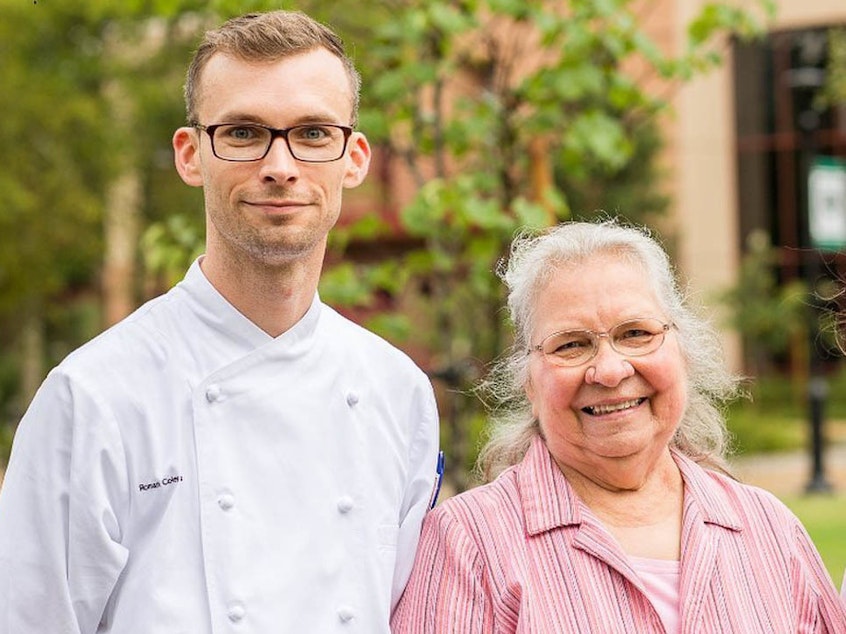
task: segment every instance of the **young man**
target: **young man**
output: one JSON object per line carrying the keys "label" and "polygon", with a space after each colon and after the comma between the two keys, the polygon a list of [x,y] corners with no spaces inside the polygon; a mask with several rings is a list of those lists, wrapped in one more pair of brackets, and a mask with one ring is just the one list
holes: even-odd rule
{"label": "young man", "polygon": [[188,185],[203,187],[207,225],[206,251],[180,284],[72,354],[49,375],[21,423],[0,498],[0,633],[268,633],[387,632],[390,612],[405,585],[436,478],[438,420],[430,383],[406,356],[321,303],[316,293],[328,234],[340,214],[342,189],[361,184],[369,166],[370,148],[364,135],[354,129],[360,81],[337,36],[301,13],[277,12],[241,16],[206,34],[191,65],[185,90],[189,124],[173,134],[176,170]]}

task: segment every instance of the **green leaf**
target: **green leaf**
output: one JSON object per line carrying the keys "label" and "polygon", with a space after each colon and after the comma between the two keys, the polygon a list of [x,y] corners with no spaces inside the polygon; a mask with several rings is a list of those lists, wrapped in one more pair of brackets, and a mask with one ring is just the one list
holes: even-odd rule
{"label": "green leaf", "polygon": [[620,120],[598,110],[588,110],[574,119],[566,137],[566,144],[569,150],[588,154],[609,169],[618,169],[625,164],[631,154],[632,148]]}
{"label": "green leaf", "polygon": [[444,204],[444,182],[440,179],[432,179],[421,188],[411,203],[403,209],[400,216],[404,228],[412,235],[426,235],[430,227],[434,224],[436,225],[446,217],[446,208]]}
{"label": "green leaf", "polygon": [[471,195],[464,199],[460,207],[463,216],[470,226],[479,228],[485,230],[495,230],[504,227],[508,227],[510,223],[508,218],[500,207],[498,202],[494,200],[481,198]]}
{"label": "green leaf", "polygon": [[355,265],[345,262],[326,269],[322,274],[319,286],[319,291],[322,299],[328,303],[334,305],[350,307],[369,307],[372,302],[372,289]]}
{"label": "green leaf", "polygon": [[522,197],[518,197],[512,204],[513,211],[520,225],[527,228],[536,229],[548,226],[550,223],[550,214],[548,210],[538,203],[532,202]]}

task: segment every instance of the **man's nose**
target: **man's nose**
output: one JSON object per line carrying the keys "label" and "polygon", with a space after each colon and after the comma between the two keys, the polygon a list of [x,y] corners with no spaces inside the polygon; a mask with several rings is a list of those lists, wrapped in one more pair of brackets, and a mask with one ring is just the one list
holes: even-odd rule
{"label": "man's nose", "polygon": [[263,179],[278,182],[284,182],[296,179],[299,175],[300,164],[294,157],[290,150],[287,142],[283,137],[278,136],[272,140],[268,152],[261,161],[261,167],[260,171]]}

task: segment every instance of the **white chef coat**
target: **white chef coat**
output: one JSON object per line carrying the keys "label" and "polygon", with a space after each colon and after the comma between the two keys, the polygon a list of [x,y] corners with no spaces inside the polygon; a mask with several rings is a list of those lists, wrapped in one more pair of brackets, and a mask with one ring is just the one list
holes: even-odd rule
{"label": "white chef coat", "polygon": [[0,497],[0,634],[63,634],[67,633],[170,634],[388,632],[389,613],[404,588],[436,476],[438,420],[430,382],[404,354],[315,299],[306,315],[290,331],[271,339],[218,294],[195,262],[181,283],[73,353],[49,374],[20,424]]}

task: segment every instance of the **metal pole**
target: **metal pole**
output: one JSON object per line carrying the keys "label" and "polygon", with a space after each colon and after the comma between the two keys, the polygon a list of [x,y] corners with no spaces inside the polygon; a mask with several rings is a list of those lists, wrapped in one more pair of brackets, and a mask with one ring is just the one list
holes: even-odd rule
{"label": "metal pole", "polygon": [[823,429],[825,400],[828,392],[828,386],[826,380],[821,376],[811,374],[808,390],[811,433],[812,466],[811,477],[805,488],[805,493],[831,493],[833,489],[825,474],[824,457],[824,440]]}
{"label": "metal pole", "polygon": [[[819,330],[819,317],[817,309],[812,309],[814,313],[809,335],[809,352],[810,360],[808,390],[808,418],[810,429],[810,436],[812,467],[810,479],[805,488],[806,493],[826,493],[832,491],[832,486],[825,475],[824,452],[824,415],[828,386],[823,370],[821,354],[818,348]],[[819,126],[819,117],[812,107],[806,106],[798,113],[798,126],[800,130],[800,177],[801,207],[804,219],[807,260],[805,274],[810,292],[814,293],[820,273],[819,262],[821,255],[813,243],[811,232],[811,212],[809,184],[812,162],[816,153],[816,140],[814,134]],[[806,96],[822,85],[824,77],[820,68],[795,68],[789,73],[788,80],[794,91],[794,97],[804,92]]]}

